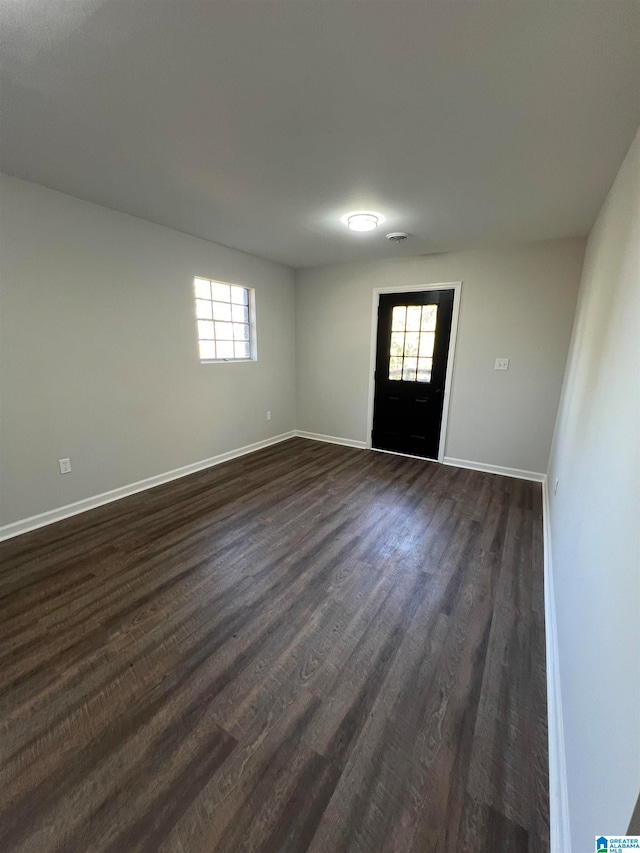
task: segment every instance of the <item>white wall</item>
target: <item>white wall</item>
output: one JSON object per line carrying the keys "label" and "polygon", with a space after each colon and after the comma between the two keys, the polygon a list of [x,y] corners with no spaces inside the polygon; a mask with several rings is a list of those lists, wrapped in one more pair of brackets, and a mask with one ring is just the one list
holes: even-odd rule
{"label": "white wall", "polygon": [[572,341],[549,468],[549,485],[560,480],[556,497],[550,488],[550,525],[572,844],[574,853],[592,848],[594,834],[624,834],[630,819],[640,783],[640,215],[640,134],[631,148],[589,238]]}
{"label": "white wall", "polygon": [[[290,269],[12,178],[3,177],[0,186],[2,292],[1,297],[1,525],[13,522],[294,429],[294,278]],[[192,282],[196,274],[256,287],[258,363],[200,365],[197,355]],[[70,456],[73,472],[61,477],[57,459]],[[267,424],[266,410],[274,412]]]}
{"label": "white wall", "polygon": [[[463,281],[461,309],[445,455],[458,459],[539,473],[546,471],[574,313],[585,242],[578,238],[527,244],[506,249],[475,251],[377,262],[321,267],[300,271],[297,276],[296,307],[297,423],[300,430],[366,442],[373,288]],[[495,372],[494,358],[504,356],[511,358],[509,372]]]}

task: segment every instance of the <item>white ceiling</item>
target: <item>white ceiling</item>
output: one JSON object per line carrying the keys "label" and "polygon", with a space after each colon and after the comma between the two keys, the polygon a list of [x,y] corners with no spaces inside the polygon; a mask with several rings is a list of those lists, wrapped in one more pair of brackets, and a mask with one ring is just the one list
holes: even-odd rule
{"label": "white ceiling", "polygon": [[[407,255],[587,233],[640,122],[640,4],[635,0],[484,0],[439,2],[398,0],[2,0],[2,168],[6,172],[182,231],[298,267],[339,261]],[[374,209],[387,216],[383,228],[369,234],[348,233],[339,218],[351,209]],[[401,247],[387,243],[385,232],[407,230],[414,237]]]}

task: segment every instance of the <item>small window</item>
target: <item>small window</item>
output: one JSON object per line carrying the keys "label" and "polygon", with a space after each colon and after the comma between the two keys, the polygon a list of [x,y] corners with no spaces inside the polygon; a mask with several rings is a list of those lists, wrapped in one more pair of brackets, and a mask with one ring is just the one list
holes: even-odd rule
{"label": "small window", "polygon": [[194,282],[196,317],[200,362],[230,361],[247,361],[256,359],[255,313],[254,290],[242,286],[195,277]]}

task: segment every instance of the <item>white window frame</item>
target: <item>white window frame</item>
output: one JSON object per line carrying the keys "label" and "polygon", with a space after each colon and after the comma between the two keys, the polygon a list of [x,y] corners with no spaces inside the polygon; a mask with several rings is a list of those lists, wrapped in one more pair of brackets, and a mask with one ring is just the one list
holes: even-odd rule
{"label": "white window frame", "polygon": [[[194,311],[196,338],[196,350],[199,364],[230,364],[249,363],[257,361],[257,341],[255,288],[236,282],[225,281],[204,275],[195,274],[191,282]],[[219,284],[242,288],[248,292],[249,334],[250,354],[249,358],[200,358],[200,341],[209,339],[200,339],[198,332],[198,319],[196,307],[196,296],[195,283],[197,279],[207,281],[211,284]]]}

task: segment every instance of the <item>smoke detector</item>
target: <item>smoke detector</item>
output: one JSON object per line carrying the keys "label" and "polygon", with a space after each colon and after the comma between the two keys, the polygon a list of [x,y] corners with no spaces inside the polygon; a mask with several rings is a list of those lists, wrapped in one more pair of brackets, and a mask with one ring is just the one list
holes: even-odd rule
{"label": "smoke detector", "polygon": [[407,240],[409,236],[406,232],[391,232],[386,235],[386,239],[392,242],[397,244],[403,242]]}

